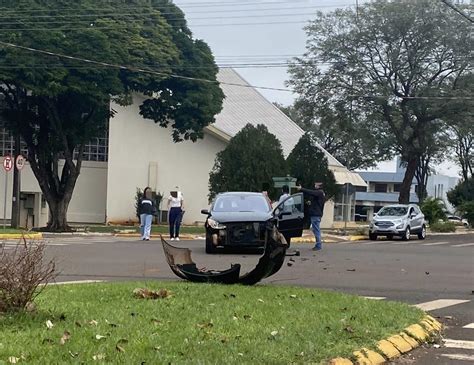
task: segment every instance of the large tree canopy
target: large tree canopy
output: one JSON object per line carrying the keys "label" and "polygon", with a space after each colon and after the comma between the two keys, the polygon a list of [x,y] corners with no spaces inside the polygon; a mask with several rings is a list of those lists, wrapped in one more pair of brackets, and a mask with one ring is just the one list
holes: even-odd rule
{"label": "large tree canopy", "polygon": [[272,134],[268,130],[265,125],[260,125],[254,126],[248,123],[244,128],[233,137],[226,148],[217,155],[214,167],[210,174],[209,187],[211,200],[217,193],[229,191],[257,191],[268,190],[269,194],[272,198],[276,198],[276,191],[273,187],[273,177],[282,176],[286,176],[286,167],[280,141]]}
{"label": "large tree canopy", "polygon": [[[28,146],[28,160],[50,208],[49,228],[53,230],[67,230],[66,212],[81,168],[83,145],[104,131],[111,113],[110,104],[111,98],[123,106],[131,103],[134,91],[145,94],[149,98],[139,107],[142,116],[172,130],[173,141],[195,140],[203,136],[203,128],[214,121],[214,116],[221,110],[223,94],[216,82],[217,69],[211,51],[203,41],[193,39],[182,11],[169,0],[79,0],[74,2],[63,0],[12,0],[2,2],[0,18],[0,108],[7,127],[14,133],[19,133]],[[51,55],[11,45],[49,51]],[[64,168],[60,168],[59,159],[65,159]],[[210,82],[197,81],[192,78],[206,79]]]}
{"label": "large tree canopy", "polygon": [[439,100],[448,101],[447,87],[464,75],[473,72],[470,60],[471,40],[470,23],[439,1],[431,0],[407,1],[391,1],[377,0],[361,5],[358,10],[340,9],[327,14],[319,13],[316,18],[306,29],[308,37],[306,56],[290,67],[291,77],[290,83],[301,96],[299,100],[320,109],[334,110],[338,103],[345,105],[352,101],[354,110],[359,110],[370,117],[370,125],[374,135],[393,138],[392,151],[401,155],[408,167],[401,188],[399,202],[408,203],[410,189],[419,159],[433,140],[430,133],[435,130],[439,119],[445,116]]}

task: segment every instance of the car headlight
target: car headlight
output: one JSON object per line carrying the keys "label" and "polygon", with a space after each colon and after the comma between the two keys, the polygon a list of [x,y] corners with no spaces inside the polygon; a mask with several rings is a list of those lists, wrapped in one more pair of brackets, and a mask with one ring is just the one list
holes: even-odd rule
{"label": "car headlight", "polygon": [[218,230],[222,229],[226,229],[226,226],[211,218],[210,219],[209,217],[207,222],[210,228]]}

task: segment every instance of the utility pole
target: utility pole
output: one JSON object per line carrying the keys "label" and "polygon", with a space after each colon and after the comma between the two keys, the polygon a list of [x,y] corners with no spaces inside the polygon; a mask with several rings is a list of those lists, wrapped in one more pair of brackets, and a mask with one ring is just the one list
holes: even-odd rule
{"label": "utility pole", "polygon": [[20,146],[21,148],[21,143],[20,134],[17,132],[15,135],[14,157],[13,168],[13,186],[12,203],[11,226],[13,228],[18,228],[20,220],[20,200],[21,178],[21,174],[19,170],[16,166],[16,162],[19,155],[21,151]]}

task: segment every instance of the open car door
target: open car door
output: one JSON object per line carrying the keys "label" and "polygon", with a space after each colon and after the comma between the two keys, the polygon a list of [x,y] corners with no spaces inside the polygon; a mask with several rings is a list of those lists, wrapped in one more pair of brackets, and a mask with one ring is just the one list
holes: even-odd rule
{"label": "open car door", "polygon": [[303,193],[299,193],[292,195],[279,204],[273,211],[274,216],[278,221],[278,231],[286,237],[301,237],[303,232],[305,215],[304,210],[304,198]]}

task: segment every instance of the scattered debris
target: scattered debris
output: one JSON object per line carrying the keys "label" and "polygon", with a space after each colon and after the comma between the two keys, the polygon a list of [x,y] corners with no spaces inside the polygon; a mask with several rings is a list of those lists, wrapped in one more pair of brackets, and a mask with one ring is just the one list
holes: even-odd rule
{"label": "scattered debris", "polygon": [[54,327],[53,323],[49,320],[46,321],[46,326],[48,329],[52,329]]}
{"label": "scattered debris", "polygon": [[64,345],[67,341],[69,341],[71,337],[71,333],[67,331],[66,330],[60,340],[60,345]]}
{"label": "scattered debris", "polygon": [[350,272],[354,272],[357,270],[355,269],[348,269],[346,271]]}
{"label": "scattered debris", "polygon": [[161,289],[158,291],[151,290],[144,288],[137,288],[135,289],[134,289],[133,293],[136,298],[143,299],[162,299],[167,298],[171,296],[171,292],[169,290],[165,289]]}

